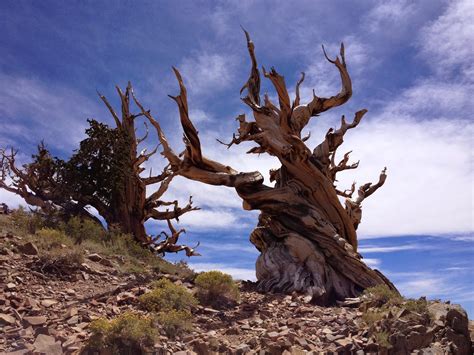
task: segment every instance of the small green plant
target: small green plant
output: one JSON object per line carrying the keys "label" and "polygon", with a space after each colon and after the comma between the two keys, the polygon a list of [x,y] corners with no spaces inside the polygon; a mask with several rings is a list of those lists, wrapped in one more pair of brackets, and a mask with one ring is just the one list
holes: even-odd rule
{"label": "small green plant", "polygon": [[63,232],[55,229],[49,228],[42,228],[36,232],[36,237],[35,242],[38,248],[45,250],[50,250],[58,248],[62,248],[64,245],[69,247],[73,245],[72,240],[66,236]]}
{"label": "small green plant", "polygon": [[376,310],[368,310],[362,314],[362,319],[366,325],[370,328],[371,328],[379,321],[383,319],[384,315],[384,313],[380,311]]}
{"label": "small green plant", "polygon": [[192,330],[192,314],[187,310],[180,310],[170,309],[172,310],[162,311],[158,313],[157,318],[158,323],[161,324],[165,332],[168,336],[172,338],[185,332],[188,332]]}
{"label": "small green plant", "polygon": [[84,219],[77,216],[71,218],[66,222],[62,222],[59,227],[64,233],[70,237],[78,244],[85,240],[92,240],[96,242],[99,242],[103,240],[105,236],[105,232],[104,228],[94,221],[88,219]]}
{"label": "small green plant", "polygon": [[195,283],[198,288],[198,296],[201,302],[206,303],[213,303],[220,300],[225,299],[233,301],[238,301],[240,296],[238,287],[230,275],[217,271],[209,271],[207,272],[203,272],[196,276]]}
{"label": "small green plant", "polygon": [[19,206],[19,208],[15,210],[11,213],[11,217],[13,221],[15,227],[20,230],[24,233],[34,234],[39,229],[45,226],[44,220],[41,217],[39,213],[30,212],[25,210],[24,206]]}
{"label": "small green plant", "polygon": [[400,304],[404,300],[396,291],[392,290],[385,285],[379,284],[379,285],[366,289],[363,293],[363,297],[375,303],[375,305],[379,307],[388,303],[394,305]]}
{"label": "small green plant", "polygon": [[41,252],[38,259],[32,265],[32,269],[33,269],[44,274],[48,274],[53,275],[61,279],[70,279],[74,278],[74,274],[80,269],[84,259],[82,251],[78,249],[73,248],[71,249],[53,249],[49,251],[45,251]]}
{"label": "small green plant", "polygon": [[152,291],[145,294],[139,297],[139,301],[146,310],[154,312],[171,310],[184,311],[190,311],[192,307],[196,306],[198,302],[194,296],[184,287],[173,283],[167,279],[163,278],[152,284]]}
{"label": "small green plant", "polygon": [[428,304],[426,300],[422,298],[417,300],[411,299],[409,299],[404,302],[403,307],[409,311],[414,312],[421,314],[425,313],[429,313],[428,308]]}
{"label": "small green plant", "polygon": [[373,337],[375,341],[379,346],[383,348],[388,349],[392,348],[392,346],[389,340],[389,333],[387,332],[375,332],[373,335]]}
{"label": "small green plant", "polygon": [[153,345],[158,336],[152,317],[131,312],[127,312],[114,319],[110,320],[103,318],[98,319],[92,322],[89,327],[92,334],[88,342],[88,348],[92,350],[108,350],[112,353],[117,354],[138,354],[145,353],[145,349]]}

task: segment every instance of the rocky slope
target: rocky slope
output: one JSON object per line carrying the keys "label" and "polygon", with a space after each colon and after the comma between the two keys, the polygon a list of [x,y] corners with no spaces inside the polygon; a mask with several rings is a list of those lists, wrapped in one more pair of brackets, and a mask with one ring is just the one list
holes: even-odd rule
{"label": "rocky slope", "polygon": [[[193,309],[193,330],[172,340],[163,331],[150,351],[160,354],[281,354],[330,353],[353,354],[377,353],[404,354],[410,353],[427,354],[471,354],[472,350],[466,313],[458,306],[440,302],[418,302],[401,302],[395,307],[382,306],[373,300],[353,299],[334,307],[319,307],[311,304],[308,298],[298,295],[266,295],[257,293],[252,282],[240,282],[241,302],[220,309],[198,306]],[[62,272],[62,266],[51,267],[42,260],[34,243],[20,236],[0,230],[0,353],[21,354],[80,354],[90,335],[89,323],[99,317],[112,318],[130,310],[144,311],[139,309],[137,297],[149,291],[149,282],[164,276],[194,292],[196,286],[175,275],[151,272],[143,276],[117,271],[116,260],[93,253],[85,254],[85,261],[78,267]]]}

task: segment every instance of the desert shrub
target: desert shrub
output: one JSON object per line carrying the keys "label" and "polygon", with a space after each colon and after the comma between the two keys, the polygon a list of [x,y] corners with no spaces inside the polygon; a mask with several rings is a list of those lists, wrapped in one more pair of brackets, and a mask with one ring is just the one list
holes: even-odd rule
{"label": "desert shrub", "polygon": [[24,233],[35,234],[37,230],[45,226],[44,220],[39,213],[29,212],[31,211],[26,211],[24,207],[20,206],[19,208],[14,210],[11,214],[12,219],[15,227]]}
{"label": "desert shrub", "polygon": [[172,310],[163,311],[159,312],[156,318],[158,323],[162,325],[163,329],[168,336],[172,338],[185,332],[192,331],[192,315],[190,311],[186,310],[180,310],[170,309]]}
{"label": "desert shrub", "polygon": [[378,310],[368,310],[362,314],[362,319],[365,324],[370,328],[372,328],[375,324],[376,323],[382,320],[384,316],[384,313]]}
{"label": "desert shrub", "polygon": [[389,333],[387,332],[375,332],[373,335],[373,337],[375,341],[379,346],[383,348],[388,349],[392,348],[392,346],[389,340]]}
{"label": "desert shrub", "polygon": [[76,243],[80,243],[85,240],[92,240],[98,242],[104,239],[106,233],[102,226],[94,221],[89,219],[84,219],[77,216],[71,218],[66,222],[62,222],[60,225],[60,229],[67,235],[73,239]]}
{"label": "desert shrub", "polygon": [[411,299],[409,299],[403,303],[403,307],[409,311],[414,312],[421,314],[425,313],[429,313],[427,300],[423,298],[421,298],[417,300]]}
{"label": "desert shrub", "polygon": [[83,254],[81,250],[75,248],[71,249],[53,249],[49,251],[41,252],[38,259],[32,262],[31,268],[36,271],[46,274],[52,275],[60,279],[70,280],[74,278],[75,273],[79,271],[84,260]]}
{"label": "desert shrub", "polygon": [[238,287],[230,275],[217,271],[209,271],[198,274],[195,279],[195,283],[198,288],[198,296],[201,302],[206,303],[214,303],[220,301],[218,300],[227,299],[233,301],[237,301],[240,296]]}
{"label": "desert shrub", "polygon": [[155,327],[153,323],[153,318],[149,316],[145,316],[137,313],[127,312],[112,320],[108,320],[104,318],[100,318],[92,322],[89,327],[92,334],[88,342],[88,348],[92,350],[108,350],[112,353],[117,354],[138,354],[145,353],[146,348],[154,345],[158,335]]}
{"label": "desert shrub", "polygon": [[391,304],[395,305],[401,303],[403,299],[396,291],[392,290],[385,285],[381,284],[367,289],[363,291],[363,297],[370,300],[374,305],[379,307],[386,304]]}
{"label": "desert shrub", "polygon": [[65,235],[62,231],[56,229],[48,228],[42,228],[36,232],[36,236],[35,243],[38,248],[45,250],[50,250],[58,248],[62,248],[62,245],[72,246],[72,240]]}
{"label": "desert shrub", "polygon": [[90,240],[89,242],[85,241],[84,244],[92,249],[100,248],[102,253],[108,255],[119,255],[130,258],[145,261],[154,256],[150,251],[144,248],[138,243],[135,240],[132,235],[123,233],[114,228],[105,231],[103,240]]}
{"label": "desert shrub", "polygon": [[197,305],[197,301],[193,295],[183,286],[177,285],[164,278],[152,284],[152,291],[145,294],[139,297],[139,301],[143,307],[149,311],[165,311],[170,310],[185,311],[189,311],[193,306]]}
{"label": "desert shrub", "polygon": [[172,264],[168,263],[166,263],[172,267],[168,267],[169,273],[175,274],[180,276],[183,280],[189,282],[193,282],[195,279],[197,275],[189,266],[187,262],[183,260],[182,260]]}

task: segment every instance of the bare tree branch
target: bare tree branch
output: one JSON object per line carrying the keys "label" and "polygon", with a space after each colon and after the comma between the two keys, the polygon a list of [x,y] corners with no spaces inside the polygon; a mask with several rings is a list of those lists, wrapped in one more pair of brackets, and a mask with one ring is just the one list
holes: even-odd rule
{"label": "bare tree branch", "polygon": [[245,102],[250,106],[260,106],[260,76],[257,64],[255,53],[255,47],[247,31],[243,27],[242,29],[246,35],[248,49],[252,64],[251,71],[248,81],[244,85],[240,91],[240,95],[247,88],[247,96],[241,99]]}
{"label": "bare tree branch", "polygon": [[102,95],[98,90],[97,93],[99,96],[101,100],[102,100],[109,110],[114,119],[115,122],[118,129],[121,129],[122,125],[121,126],[121,122],[117,114],[113,108],[104,95]]}
{"label": "bare tree branch", "polygon": [[379,177],[379,180],[376,184],[372,185],[372,183],[367,183],[359,187],[358,192],[358,197],[354,200],[347,198],[345,202],[346,211],[350,218],[356,230],[361,221],[362,215],[362,205],[363,200],[371,195],[379,188],[385,183],[386,177],[386,166],[382,171]]}

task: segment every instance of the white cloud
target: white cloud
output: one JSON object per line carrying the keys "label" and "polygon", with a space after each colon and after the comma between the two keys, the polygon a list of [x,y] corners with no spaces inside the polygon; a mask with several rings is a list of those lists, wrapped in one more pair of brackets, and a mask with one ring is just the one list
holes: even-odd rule
{"label": "white cloud", "polygon": [[[474,111],[474,104],[471,98],[471,93],[474,89],[473,85],[456,82],[448,82],[435,79],[432,79],[419,82],[403,91],[398,97],[387,102],[383,112],[385,116],[391,115],[392,117],[409,116],[413,119],[422,120],[428,120],[442,117],[452,119],[471,119]],[[459,127],[461,130],[465,127]],[[387,116],[386,119],[391,119]]]}
{"label": "white cloud", "polygon": [[[395,284],[400,293],[406,297],[417,298],[425,296],[429,299],[448,299],[454,302],[461,302],[472,301],[473,290],[472,289],[472,283],[467,282],[465,278],[459,277],[459,270],[451,269],[452,270],[444,269],[449,272],[436,271],[404,272],[384,272]],[[472,271],[465,271],[470,273],[472,279]]]}
{"label": "white cloud", "polygon": [[[455,235],[450,238],[457,241],[474,242],[474,233],[471,232],[464,235]],[[474,221],[474,216],[473,216],[472,221]],[[474,208],[473,211],[473,215],[474,214]],[[474,229],[473,227],[472,229]]]}
{"label": "white cloud", "polygon": [[243,252],[247,254],[245,255],[254,254],[258,254],[258,250],[252,245],[246,245],[242,243],[225,243],[211,244],[207,243],[202,245],[201,249],[205,249],[210,250],[214,252]]}
{"label": "white cloud", "polygon": [[189,115],[191,118],[194,124],[211,120],[212,119],[212,115],[200,109],[195,109],[191,108],[189,111]]}
{"label": "white cloud", "polygon": [[210,96],[215,95],[216,91],[228,87],[233,78],[233,68],[235,64],[235,59],[231,56],[226,56],[219,54],[210,53],[203,51],[194,56],[184,59],[178,67],[183,77],[183,79],[190,95],[197,96]]}
{"label": "white cloud", "polygon": [[381,260],[380,259],[370,258],[364,258],[363,261],[366,265],[372,268],[377,268],[381,264]]}
{"label": "white cloud", "polygon": [[372,8],[366,18],[370,32],[387,32],[394,36],[400,33],[406,25],[416,13],[416,7],[414,3],[407,0],[394,0],[390,1],[379,1],[377,5]]}
{"label": "white cloud", "polygon": [[3,118],[0,122],[0,139],[12,144],[11,137],[36,143],[42,139],[58,148],[68,148],[75,145],[84,135],[84,130],[87,125],[86,118],[96,117],[98,113],[104,112],[98,101],[94,101],[67,87],[48,84],[32,78],[18,77],[0,73],[0,81],[9,84],[0,86],[0,114]]}
{"label": "white cloud", "polygon": [[250,226],[238,218],[242,216],[238,212],[231,210],[207,209],[205,210],[199,210],[184,214],[180,219],[180,225],[190,230],[229,229],[234,230],[236,229]]}
{"label": "white cloud", "polygon": [[418,297],[425,296],[431,298],[438,297],[447,298],[451,298],[455,295],[461,295],[464,291],[463,285],[454,284],[449,280],[449,276],[445,274],[435,274],[429,271],[424,271],[422,272],[406,272],[392,273],[388,272],[386,273],[392,280],[396,280],[396,285],[399,290],[404,296],[416,298]]}
{"label": "white cloud", "polygon": [[20,205],[26,206],[26,204],[22,198],[15,194],[14,194],[2,189],[0,189],[0,203],[6,203],[9,207],[11,209],[16,208]]}
{"label": "white cloud", "polygon": [[356,129],[348,134],[343,145],[344,151],[353,150],[352,159],[361,161],[359,168],[354,171],[342,173],[338,176],[340,188],[348,188],[353,180],[361,184],[367,182],[376,182],[380,171],[384,166],[388,166],[388,177],[384,186],[373,195],[363,202],[363,217],[359,232],[360,237],[399,235],[457,233],[465,233],[472,230],[472,169],[471,144],[473,125],[466,121],[443,119],[424,121],[417,121],[413,118],[398,118],[382,114],[370,121],[364,122]]}
{"label": "white cloud", "polygon": [[358,252],[362,254],[373,253],[387,253],[400,251],[413,250],[428,250],[433,248],[428,245],[420,244],[406,244],[408,245],[386,246],[366,246],[360,247],[358,248]]}
{"label": "white cloud", "polygon": [[446,11],[437,19],[422,29],[419,41],[419,45],[423,56],[432,67],[439,73],[443,74],[451,72],[459,68],[465,78],[472,80],[474,73],[474,64],[472,60],[473,51],[474,33],[474,2],[470,0],[449,1]]}
{"label": "white cloud", "polygon": [[251,280],[256,281],[255,270],[253,269],[233,267],[226,264],[214,263],[202,263],[190,261],[189,266],[193,269],[198,272],[214,270],[218,270],[231,275],[234,279],[241,280]]}

